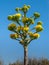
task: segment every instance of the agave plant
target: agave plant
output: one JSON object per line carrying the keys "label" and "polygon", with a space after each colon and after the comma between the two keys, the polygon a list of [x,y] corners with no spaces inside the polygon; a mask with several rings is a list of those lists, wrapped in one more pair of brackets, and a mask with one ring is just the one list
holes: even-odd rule
{"label": "agave plant", "polygon": [[[12,15],[10,15],[8,16],[8,20],[12,21],[14,23],[9,24],[8,29],[9,30],[13,32],[14,32],[14,34],[10,34],[10,38],[15,39],[13,40],[18,40],[21,45],[23,46],[24,50],[24,65],[28,65],[28,46],[32,40],[38,39],[40,36],[41,35],[37,32],[41,32],[43,30],[42,23],[41,21],[37,22],[36,23],[37,23],[36,26],[33,27],[32,25],[35,24],[35,21],[37,19],[40,17],[40,13],[36,12],[31,16],[29,17],[27,17],[27,13],[30,8],[30,5],[26,6],[28,5],[25,5],[21,8],[16,8],[15,11],[16,9],[16,14]],[[31,31],[35,30],[35,32],[33,32]]]}

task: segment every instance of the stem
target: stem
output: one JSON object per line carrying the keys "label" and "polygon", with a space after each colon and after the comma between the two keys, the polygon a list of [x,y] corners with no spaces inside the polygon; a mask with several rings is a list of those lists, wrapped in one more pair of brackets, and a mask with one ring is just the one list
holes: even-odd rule
{"label": "stem", "polygon": [[28,50],[27,46],[24,46],[24,65],[28,65]]}
{"label": "stem", "polygon": [[19,38],[18,40],[17,38],[16,40],[20,42]]}
{"label": "stem", "polygon": [[24,12],[24,17],[26,17],[26,12]]}

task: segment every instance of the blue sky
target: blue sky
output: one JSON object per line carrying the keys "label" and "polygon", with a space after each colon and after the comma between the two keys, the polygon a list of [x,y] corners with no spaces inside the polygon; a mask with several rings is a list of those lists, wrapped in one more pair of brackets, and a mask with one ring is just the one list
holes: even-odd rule
{"label": "blue sky", "polygon": [[39,12],[41,15],[42,16],[38,19],[40,20],[44,21],[43,22],[44,31],[39,33],[41,34],[39,35],[41,35],[39,39],[32,41],[30,45],[28,47],[28,55],[29,57],[33,57],[37,58],[44,57],[49,59],[49,17],[48,19],[49,15],[49,6],[48,8],[49,4],[49,0],[0,0],[0,59],[2,59],[5,63],[7,65],[9,63],[15,62],[16,60],[21,59],[23,60],[23,47],[17,42],[19,41],[12,40],[9,36],[12,32],[7,29],[9,24],[12,22],[8,20],[7,21],[7,16],[11,14],[15,14],[16,13],[15,8],[18,7],[22,7],[25,3],[27,5],[31,5],[31,7],[29,11],[28,12],[28,16],[30,16],[35,12]]}

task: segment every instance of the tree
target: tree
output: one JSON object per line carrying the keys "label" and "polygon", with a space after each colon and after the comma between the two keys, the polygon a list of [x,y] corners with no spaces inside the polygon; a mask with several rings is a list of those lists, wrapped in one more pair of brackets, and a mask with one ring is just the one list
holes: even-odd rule
{"label": "tree", "polygon": [[[13,32],[14,32],[14,34],[10,34],[10,38],[15,39],[13,40],[18,40],[21,45],[23,46],[24,50],[24,65],[28,65],[28,46],[32,40],[34,40],[40,37],[40,34],[37,33],[40,32],[43,30],[42,23],[41,21],[38,21],[36,26],[31,26],[36,22],[34,21],[40,17],[40,13],[36,12],[30,17],[27,17],[27,13],[30,7],[30,5],[26,6],[28,5],[25,5],[21,8],[17,8],[15,9],[17,13],[13,15],[9,15],[8,18],[8,20],[13,21],[13,23],[9,24],[8,29],[9,30]],[[36,31],[34,32],[31,31]]]}

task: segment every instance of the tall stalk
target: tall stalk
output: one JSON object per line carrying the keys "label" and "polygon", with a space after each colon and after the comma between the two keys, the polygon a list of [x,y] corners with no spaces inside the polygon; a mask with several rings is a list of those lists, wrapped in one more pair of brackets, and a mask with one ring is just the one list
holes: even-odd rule
{"label": "tall stalk", "polygon": [[28,50],[27,46],[24,46],[24,65],[28,65]]}

